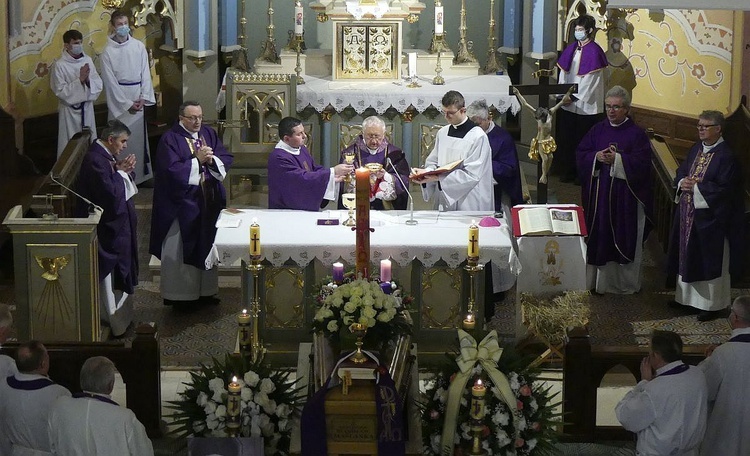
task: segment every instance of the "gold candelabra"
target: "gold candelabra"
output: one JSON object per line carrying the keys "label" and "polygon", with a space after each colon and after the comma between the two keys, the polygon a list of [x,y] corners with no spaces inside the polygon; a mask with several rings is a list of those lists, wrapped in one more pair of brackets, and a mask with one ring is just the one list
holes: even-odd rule
{"label": "gold candelabra", "polygon": [[454,64],[469,63],[477,62],[477,59],[469,49],[469,43],[466,38],[466,32],[467,28],[466,23],[466,15],[465,0],[462,0],[461,4],[460,19],[460,26],[459,31],[460,33],[459,48],[458,52],[453,61]]}
{"label": "gold candelabra", "polygon": [[303,49],[299,45],[296,49],[296,64],[295,69],[297,80],[297,85],[305,84],[305,81],[301,74],[302,73],[301,58],[301,50]]}
{"label": "gold candelabra", "polygon": [[445,81],[441,73],[442,73],[441,58],[441,52],[438,52],[435,71],[436,75],[433,79],[432,83],[434,84],[432,85],[444,85]]}
{"label": "gold candelabra", "polygon": [[250,264],[245,267],[253,274],[253,295],[251,303],[250,314],[253,326],[251,354],[251,358],[253,362],[257,362],[263,359],[265,352],[260,336],[260,316],[261,312],[260,299],[260,276],[263,266],[260,262],[260,258],[253,258]]}
{"label": "gold candelabra", "polygon": [[246,45],[246,40],[245,29],[247,22],[245,14],[245,0],[241,0],[240,13],[238,43],[240,48],[232,52],[232,67],[243,72],[249,72],[250,68]]}
{"label": "gold candelabra", "polygon": [[494,74],[500,70],[500,65],[497,59],[497,54],[495,46],[495,30],[494,7],[494,0],[490,0],[490,16],[489,25],[488,48],[488,55],[487,62],[484,68],[484,74]]}
{"label": "gold candelabra", "polygon": [[[443,52],[451,52],[450,48],[445,40],[445,31],[439,34],[433,31],[431,42],[429,49],[429,53],[432,54]],[[442,7],[441,0],[435,0],[435,8]]]}
{"label": "gold candelabra", "polygon": [[273,22],[273,18],[274,10],[272,4],[272,0],[268,0],[268,12],[269,24],[267,27],[267,37],[263,44],[263,48],[260,59],[273,63],[280,63],[280,59],[276,49],[274,37],[273,38],[275,28]]}

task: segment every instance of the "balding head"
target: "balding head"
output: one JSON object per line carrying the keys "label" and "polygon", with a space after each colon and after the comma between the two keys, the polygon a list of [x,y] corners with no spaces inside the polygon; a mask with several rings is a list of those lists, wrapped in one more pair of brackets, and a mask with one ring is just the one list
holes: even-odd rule
{"label": "balding head", "polygon": [[32,340],[19,346],[16,355],[16,362],[19,372],[26,374],[32,374],[47,375],[49,370],[49,357],[45,346],[40,342],[36,340]]}

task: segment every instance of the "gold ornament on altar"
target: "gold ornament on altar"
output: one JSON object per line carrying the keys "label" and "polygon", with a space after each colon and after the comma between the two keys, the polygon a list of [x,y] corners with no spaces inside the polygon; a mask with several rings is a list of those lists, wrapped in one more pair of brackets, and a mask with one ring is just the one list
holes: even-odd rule
{"label": "gold ornament on altar", "polygon": [[349,330],[357,339],[355,343],[356,347],[356,351],[349,359],[356,364],[361,364],[366,362],[368,358],[362,351],[363,339],[367,333],[367,325],[360,323],[353,323],[349,326]]}
{"label": "gold ornament on altar", "polygon": [[101,5],[105,8],[110,9],[117,9],[121,8],[124,3],[124,0],[100,0]]}

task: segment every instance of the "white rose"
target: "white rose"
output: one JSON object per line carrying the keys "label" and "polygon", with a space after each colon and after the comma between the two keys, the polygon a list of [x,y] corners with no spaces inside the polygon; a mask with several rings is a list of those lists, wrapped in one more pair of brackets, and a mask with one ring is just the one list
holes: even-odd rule
{"label": "white rose", "polygon": [[226,397],[226,390],[221,389],[219,390],[214,390],[211,400],[217,403],[221,403],[224,402],[224,397]]}
{"label": "white rose", "polygon": [[252,401],[253,397],[253,391],[248,387],[243,387],[241,390],[241,400],[247,402],[248,402]]}
{"label": "white rose", "polygon": [[378,314],[376,318],[378,321],[386,323],[392,319],[388,314],[387,312],[380,312],[382,313]]}
{"label": "white rose", "polygon": [[460,426],[461,435],[462,439],[467,440],[471,440],[472,438],[471,426],[466,422],[462,422]]}
{"label": "white rose", "polygon": [[368,295],[363,300],[363,304],[366,306],[372,307],[375,303],[375,299],[372,296]]}
{"label": "white rose", "polygon": [[258,383],[260,379],[260,377],[256,373],[252,371],[249,371],[244,374],[244,379],[245,383],[254,388]]}
{"label": "white rose", "polygon": [[269,394],[274,391],[275,391],[276,387],[271,379],[267,378],[264,378],[260,383],[260,391]]}
{"label": "white rose", "polygon": [[529,453],[531,453],[536,446],[538,442],[537,439],[529,439],[531,440],[527,440],[526,442],[529,448]]}
{"label": "white rose", "polygon": [[217,417],[212,413],[207,415],[206,420],[206,425],[208,429],[212,431],[218,428],[219,424],[219,421]]}
{"label": "white rose", "polygon": [[357,305],[352,301],[348,301],[344,306],[344,311],[351,314],[355,312],[357,308]]}
{"label": "white rose", "polygon": [[342,320],[345,327],[347,327],[354,323],[354,318],[351,316],[344,316]]}
{"label": "white rose", "polygon": [[431,440],[430,441],[432,450],[437,454],[441,454],[441,435],[436,433],[431,436]]}
{"label": "white rose", "polygon": [[208,385],[209,385],[209,389],[213,391],[222,390],[224,389],[224,383],[223,379],[219,378],[212,378],[211,380],[210,378]]}
{"label": "white rose", "polygon": [[375,326],[376,324],[376,320],[373,318],[368,318],[366,324],[368,328],[371,328]]}
{"label": "white rose", "polygon": [[201,407],[205,406],[208,400],[208,395],[204,392],[200,392],[196,400],[197,405]]}
{"label": "white rose", "polygon": [[362,314],[368,318],[374,318],[377,314],[377,312],[373,307],[369,306],[363,308]]}
{"label": "white rose", "polygon": [[274,413],[276,409],[277,404],[276,404],[275,400],[269,399],[265,405],[264,404],[263,409],[265,413],[270,415]]}
{"label": "white rose", "polygon": [[501,426],[507,426],[509,422],[509,414],[498,410],[493,416],[492,419],[493,422]]}
{"label": "white rose", "polygon": [[334,333],[338,332],[339,328],[338,321],[334,320],[330,320],[332,321],[329,321],[326,327],[329,332]]}
{"label": "white rose", "polygon": [[498,442],[498,447],[503,447],[511,443],[511,441],[507,434],[504,430],[500,429],[498,429],[496,433],[496,437]]}
{"label": "white rose", "polygon": [[217,403],[213,401],[208,401],[204,407],[204,410],[207,415],[210,414],[214,414],[216,410],[217,406]]}
{"label": "white rose", "polygon": [[282,432],[286,430],[289,423],[289,420],[283,419],[278,422],[278,428],[279,432]]}
{"label": "white rose", "polygon": [[265,392],[260,391],[256,393],[255,392],[254,401],[259,407],[264,407],[267,403],[269,401],[269,397],[268,396]]}
{"label": "white rose", "polygon": [[279,404],[276,409],[274,414],[280,418],[286,418],[290,414],[292,409],[291,408],[288,404]]}
{"label": "white rose", "polygon": [[216,409],[215,414],[218,419],[226,418],[226,406],[222,404],[216,407]]}
{"label": "white rose", "polygon": [[341,296],[337,296],[332,299],[331,304],[333,306],[339,308],[343,305],[344,302],[342,297]]}
{"label": "white rose", "polygon": [[206,429],[206,425],[205,421],[194,421],[192,425],[193,431],[195,434],[199,434],[205,430]]}
{"label": "white rose", "polygon": [[324,309],[326,308],[320,308],[316,313],[314,317],[314,320],[317,321],[323,321],[325,318],[324,313]]}

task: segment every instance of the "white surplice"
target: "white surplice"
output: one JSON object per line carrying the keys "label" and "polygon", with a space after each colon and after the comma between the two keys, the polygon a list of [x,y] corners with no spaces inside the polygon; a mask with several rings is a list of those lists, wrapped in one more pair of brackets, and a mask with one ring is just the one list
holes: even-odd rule
{"label": "white surplice", "polygon": [[569,72],[560,70],[558,76],[558,84],[579,84],[575,96],[575,101],[567,105],[563,105],[561,109],[580,115],[592,115],[604,112],[604,88],[605,84],[604,75],[604,71],[599,70],[588,73],[584,75],[578,75],[581,56],[581,52],[575,51]]}
{"label": "white surplice", "polygon": [[[72,396],[67,389],[57,384],[51,384],[40,389],[30,390],[19,389],[10,387],[6,379],[0,382],[0,424],[0,440],[5,439],[5,445],[0,444],[0,449],[5,448],[8,442],[10,443],[9,456],[37,456],[51,454],[47,429],[47,423],[49,412],[53,403],[60,396]],[[12,377],[23,383],[47,378],[41,375],[17,373]]]}
{"label": "white surplice", "polygon": [[650,381],[641,381],[617,404],[615,411],[618,419],[625,429],[637,433],[637,442],[636,451],[639,456],[692,456],[698,454],[698,448],[703,438],[706,427],[707,405],[707,393],[706,380],[700,368],[691,365],[686,371],[671,375],[662,375],[670,370],[681,365],[683,361],[674,361],[657,370],[657,376]]}
{"label": "white surplice", "polygon": [[52,453],[56,455],[89,455],[150,456],[154,454],[151,442],[148,438],[144,426],[138,420],[132,411],[126,408],[91,397],[74,398],[70,397],[61,397],[53,405],[49,415],[48,430]]}
{"label": "white surplice", "polygon": [[441,176],[439,182],[431,182],[423,185],[422,191],[424,200],[428,201],[436,194],[436,203],[435,208],[441,211],[494,211],[494,199],[491,150],[487,136],[481,128],[477,126],[471,129],[463,138],[453,137],[448,135],[451,125],[446,125],[439,130],[436,136],[435,144],[425,163],[424,169],[435,169],[458,160],[463,160],[463,164],[449,173]]}
{"label": "white surplice", "polygon": [[[120,120],[131,130],[126,154],[132,153],[136,156],[135,183],[138,184],[153,177],[150,164],[146,165],[146,158],[149,154],[149,148],[143,109],[134,113],[128,112],[133,103],[140,99],[145,100],[145,105],[150,106],[155,104],[155,99],[147,52],[144,45],[137,39],[130,37],[123,43],[118,43],[111,36],[107,41],[107,45],[101,57],[102,62],[101,69],[109,114],[108,118]],[[144,166],[148,167],[146,172]]]}
{"label": "white surplice", "polygon": [[[57,154],[58,159],[68,142],[73,135],[81,131],[83,126],[89,127],[92,131],[92,140],[97,136],[97,130],[94,113],[94,102],[102,92],[103,83],[90,57],[84,54],[76,59],[63,49],[61,57],[53,65],[50,78],[50,83],[53,93],[59,98],[58,109],[58,127],[59,125]],[[88,84],[80,83],[80,70],[87,63],[90,69]]]}
{"label": "white surplice", "polygon": [[[719,346],[699,366],[704,373],[708,388],[709,412],[706,433],[701,449],[701,455],[750,455],[750,435],[747,428],[750,417],[750,367],[750,342],[728,342]],[[732,337],[742,334],[750,334],[750,327],[732,330]]]}

